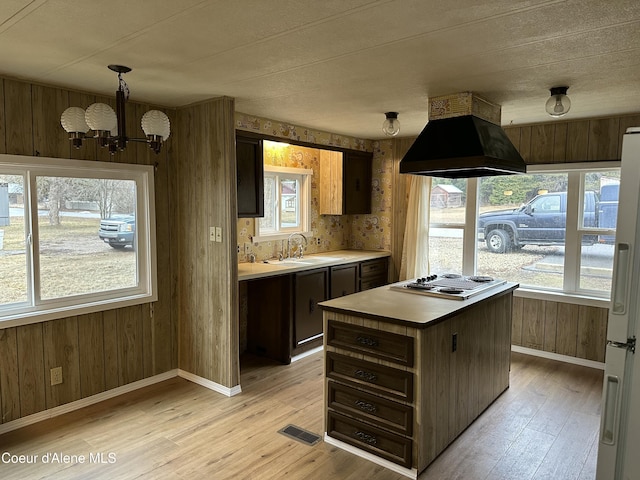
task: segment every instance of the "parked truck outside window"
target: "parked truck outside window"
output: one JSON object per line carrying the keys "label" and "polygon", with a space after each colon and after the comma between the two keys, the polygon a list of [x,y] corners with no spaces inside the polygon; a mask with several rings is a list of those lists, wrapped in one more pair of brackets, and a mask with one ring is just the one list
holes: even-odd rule
{"label": "parked truck outside window", "polygon": [[[551,192],[536,196],[529,202],[518,208],[488,212],[478,216],[478,239],[485,242],[488,250],[494,253],[507,253],[521,248],[526,245],[565,245],[567,202],[567,192]],[[618,185],[607,185],[602,187],[600,195],[593,191],[585,192],[583,207],[583,228],[588,229],[600,228],[614,230],[616,225],[618,198]],[[583,244],[608,243],[613,242],[613,237],[604,235],[583,235]]]}
{"label": "parked truck outside window", "polygon": [[110,218],[101,220],[98,234],[99,238],[110,246],[115,249],[122,249],[128,246],[134,246],[135,236],[135,216],[131,215],[115,215]]}

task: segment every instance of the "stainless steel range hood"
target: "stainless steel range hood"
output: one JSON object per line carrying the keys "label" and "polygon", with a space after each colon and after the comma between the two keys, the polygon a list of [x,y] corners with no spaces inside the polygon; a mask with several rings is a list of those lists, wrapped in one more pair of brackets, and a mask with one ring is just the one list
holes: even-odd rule
{"label": "stainless steel range hood", "polygon": [[473,177],[518,174],[526,173],[526,164],[500,125],[500,108],[473,94],[468,92],[430,99],[429,122],[407,152],[400,162],[400,172],[405,173],[450,178],[469,178]]}

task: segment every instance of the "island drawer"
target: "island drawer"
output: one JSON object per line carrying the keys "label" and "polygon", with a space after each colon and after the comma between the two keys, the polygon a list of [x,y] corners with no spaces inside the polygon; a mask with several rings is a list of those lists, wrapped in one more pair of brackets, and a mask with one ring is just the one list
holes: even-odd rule
{"label": "island drawer", "polygon": [[411,436],[413,428],[413,410],[411,406],[405,405],[372,395],[356,389],[331,381],[328,384],[328,406],[339,412],[350,415],[357,418],[404,435]]}
{"label": "island drawer", "polygon": [[373,357],[411,367],[414,363],[414,338],[407,336],[344,323],[333,320],[328,320],[326,336],[328,345],[352,351],[364,353]]}
{"label": "island drawer", "polygon": [[412,440],[402,436],[376,428],[333,411],[329,411],[327,418],[327,434],[332,437],[400,465],[410,468],[412,461]]}
{"label": "island drawer", "polygon": [[386,395],[409,402],[413,401],[413,373],[389,367],[331,352],[326,352],[326,367],[327,377],[356,387],[363,387],[373,393]]}

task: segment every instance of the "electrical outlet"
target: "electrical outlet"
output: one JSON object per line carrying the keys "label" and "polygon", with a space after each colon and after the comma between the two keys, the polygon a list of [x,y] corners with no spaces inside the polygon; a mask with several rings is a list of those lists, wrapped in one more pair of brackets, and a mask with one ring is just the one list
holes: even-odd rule
{"label": "electrical outlet", "polygon": [[317,240],[317,245],[320,246],[321,244],[321,238],[319,237],[317,237],[316,242]]}
{"label": "electrical outlet", "polygon": [[62,371],[62,367],[55,367],[50,370],[51,383],[51,387],[52,386],[64,383],[63,382]]}
{"label": "electrical outlet", "polygon": [[239,255],[240,251],[240,245],[237,245],[237,252]]}

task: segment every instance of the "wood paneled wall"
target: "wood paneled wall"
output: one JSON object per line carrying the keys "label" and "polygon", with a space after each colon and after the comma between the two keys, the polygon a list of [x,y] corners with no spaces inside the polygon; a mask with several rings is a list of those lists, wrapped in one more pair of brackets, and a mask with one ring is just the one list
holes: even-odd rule
{"label": "wood paneled wall", "polygon": [[622,137],[628,127],[640,125],[640,114],[623,116],[565,121],[559,121],[530,125],[504,127],[505,132],[518,150],[527,164],[540,164],[620,160],[621,154]]}
{"label": "wood paneled wall", "polygon": [[596,307],[518,297],[514,297],[513,302],[512,333],[512,344],[538,350],[600,362],[604,362],[605,355],[608,309]]}
{"label": "wood paneled wall", "polygon": [[[177,183],[178,200],[177,223],[179,266],[179,364],[181,369],[230,388],[239,385],[239,359],[237,255],[236,248],[237,234],[236,173],[234,115],[234,100],[224,97],[177,110],[177,149],[179,153],[174,172]],[[222,227],[222,243],[209,241],[209,227]]]}
{"label": "wood paneled wall", "polygon": [[[154,303],[104,311],[0,330],[0,423],[7,422],[177,368],[176,256],[173,252],[177,238],[171,224],[174,186],[168,171],[173,162],[170,139],[160,155],[153,154],[144,144],[130,143],[128,148],[112,157],[89,140],[79,151],[72,148],[59,121],[61,112],[70,105],[85,107],[96,101],[114,104],[114,99],[0,78],[0,153],[121,162],[156,165],[155,188],[157,224],[158,301]],[[140,123],[141,115],[152,107],[131,102],[127,106],[128,136],[141,137]],[[50,386],[49,368],[63,366],[63,384]],[[174,112],[166,111],[173,118]]]}

